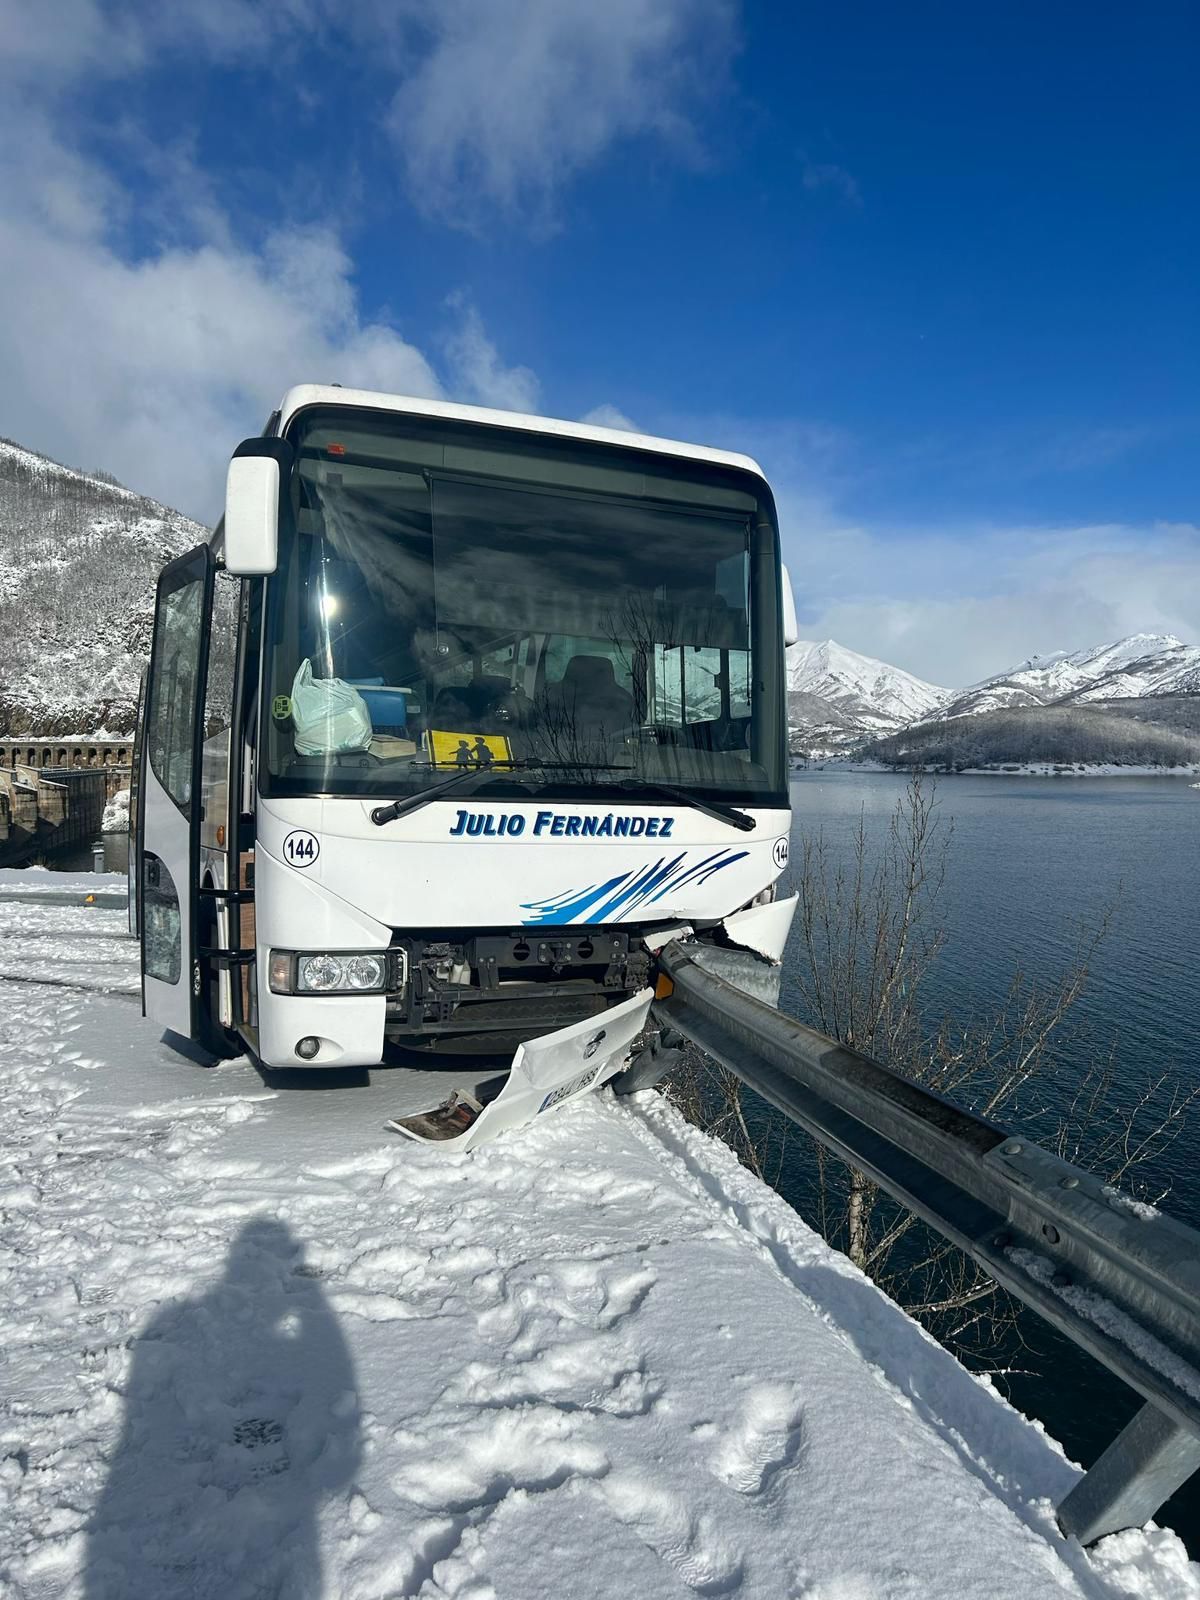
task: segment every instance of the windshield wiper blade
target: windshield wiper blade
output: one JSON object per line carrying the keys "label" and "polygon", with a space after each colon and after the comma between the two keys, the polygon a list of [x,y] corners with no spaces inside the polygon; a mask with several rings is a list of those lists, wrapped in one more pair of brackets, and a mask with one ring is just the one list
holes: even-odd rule
{"label": "windshield wiper blade", "polygon": [[522,761],[494,761],[482,766],[464,767],[440,782],[374,809],[371,813],[372,822],[381,826],[403,815],[419,809],[469,778],[481,778],[499,767],[506,770],[525,767],[526,763]]}
{"label": "windshield wiper blade", "polygon": [[719,820],[726,822],[744,832],[756,829],[756,820],[747,813],[732,806],[706,800],[680,787],[656,780],[625,780],[616,786],[627,791],[640,790],[670,798]]}
{"label": "windshield wiper blade", "polygon": [[634,770],[629,764],[608,764],[557,762],[545,762],[532,757],[510,760],[494,760],[482,766],[464,767],[440,782],[374,809],[371,814],[373,822],[381,826],[401,816],[419,809],[469,778],[479,778],[497,770],[593,770]]}

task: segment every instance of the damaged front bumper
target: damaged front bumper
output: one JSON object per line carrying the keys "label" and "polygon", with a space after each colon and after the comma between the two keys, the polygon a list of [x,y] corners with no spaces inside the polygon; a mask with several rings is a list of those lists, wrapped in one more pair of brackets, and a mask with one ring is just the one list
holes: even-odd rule
{"label": "damaged front bumper", "polygon": [[[387,1125],[406,1138],[464,1152],[567,1104],[621,1075],[621,1087],[627,1092],[652,1085],[674,1065],[675,1056],[644,1037],[656,989],[649,984],[616,1005],[519,1045],[507,1072],[467,1093],[459,1090],[435,1109],[395,1119]],[[797,902],[795,896],[750,907],[727,918],[720,926],[727,942],[721,946],[697,943],[698,958],[744,989],[776,1005],[781,974],[780,963]],[[655,952],[676,939],[693,937],[691,926],[681,924],[658,932],[646,946]]]}
{"label": "damaged front bumper", "polygon": [[491,1098],[457,1092],[434,1111],[393,1120],[388,1126],[409,1138],[446,1149],[466,1151],[556,1109],[607,1081],[628,1063],[635,1041],[645,1028],[654,994],[648,987],[602,1013],[519,1045],[500,1091]]}

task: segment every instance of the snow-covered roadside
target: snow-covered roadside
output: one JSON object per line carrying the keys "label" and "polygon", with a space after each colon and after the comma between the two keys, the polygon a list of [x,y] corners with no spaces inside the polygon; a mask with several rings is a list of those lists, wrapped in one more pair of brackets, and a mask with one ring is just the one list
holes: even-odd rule
{"label": "snow-covered roadside", "polygon": [[362,1087],[267,1088],[244,1061],[207,1072],[170,1053],[121,989],[137,987],[122,911],[0,903],[0,1363],[0,1590],[21,1600],[260,1596],[488,1600],[734,1595],[761,1600],[1039,1600],[1039,1596],[1197,1600],[1200,1575],[1171,1533],[1122,1534],[1090,1557],[1055,1533],[1051,1507],[1077,1475],[1053,1444],[955,1364],[721,1148],[692,1130],[656,1096],[590,1101],[462,1158],[389,1138],[387,1074]]}
{"label": "snow-covered roadside", "polygon": [[98,890],[126,892],[127,880],[125,873],[64,872],[34,867],[20,868],[0,868],[0,903],[16,896],[36,896],[51,892],[57,895],[79,894],[81,902],[87,894]]}

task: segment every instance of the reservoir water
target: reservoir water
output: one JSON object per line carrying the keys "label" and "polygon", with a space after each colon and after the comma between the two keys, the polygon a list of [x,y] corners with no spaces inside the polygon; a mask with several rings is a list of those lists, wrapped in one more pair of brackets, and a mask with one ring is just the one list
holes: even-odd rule
{"label": "reservoir water", "polygon": [[[1200,790],[1175,778],[1042,778],[960,775],[937,780],[939,816],[953,827],[938,921],[946,933],[924,997],[926,1017],[979,1018],[1002,1003],[1015,972],[1051,984],[1071,966],[1081,934],[1111,919],[1061,1039],[1052,1049],[1051,1097],[1063,1101],[1088,1063],[1115,1050],[1114,1093],[1130,1097],[1146,1079],[1167,1071],[1188,1089],[1200,1083]],[[1021,1410],[1042,1420],[1072,1458],[1089,1465],[1134,1411],[1139,1398],[1036,1319],[1024,1318],[1032,1350],[1021,1350],[1016,1364],[1030,1370],[995,1380]],[[892,774],[864,774],[829,768],[794,773],[792,871],[798,871],[803,839],[823,831],[831,858],[849,860],[860,815],[871,839],[882,840],[906,782]],[[1200,1106],[1197,1102],[1170,1148],[1140,1172],[1158,1187],[1171,1187],[1162,1209],[1200,1228]],[[1200,1484],[1193,1480],[1161,1515],[1200,1555]],[[803,1139],[776,1185],[801,1211],[810,1190]],[[802,1015],[795,984],[785,978],[783,1006]],[[793,975],[803,956],[794,931],[786,965]]]}

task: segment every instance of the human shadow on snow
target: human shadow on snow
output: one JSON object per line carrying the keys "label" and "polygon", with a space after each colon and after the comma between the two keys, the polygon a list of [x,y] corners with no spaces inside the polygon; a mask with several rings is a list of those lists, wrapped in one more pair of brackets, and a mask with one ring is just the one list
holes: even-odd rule
{"label": "human shadow on snow", "polygon": [[361,1458],[360,1422],[352,1358],[320,1285],[305,1267],[300,1243],[282,1222],[263,1217],[247,1223],[231,1246],[222,1276],[204,1292],[161,1309],[135,1344],[125,1397],[124,1426],[88,1530],[84,1600],[209,1600],[248,1600],[266,1596],[305,1600],[323,1593],[318,1527],[320,1504],[352,1483]]}

